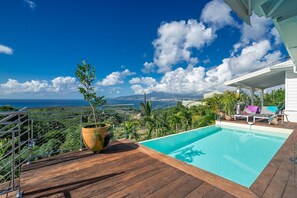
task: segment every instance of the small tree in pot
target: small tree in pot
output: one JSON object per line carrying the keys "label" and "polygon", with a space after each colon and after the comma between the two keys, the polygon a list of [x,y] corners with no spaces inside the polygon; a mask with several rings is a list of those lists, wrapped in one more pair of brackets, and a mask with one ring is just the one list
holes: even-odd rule
{"label": "small tree in pot", "polygon": [[100,151],[105,147],[106,147],[110,139],[110,126],[105,124],[98,124],[96,118],[96,109],[106,103],[106,100],[103,100],[104,96],[97,96],[95,90],[94,86],[91,86],[95,79],[95,68],[89,64],[88,65],[84,60],[82,65],[78,64],[78,68],[75,72],[75,74],[82,86],[79,87],[79,91],[84,97],[84,98],[89,104],[92,110],[92,113],[94,124],[86,126],[82,128],[82,135],[85,146],[90,150],[94,152]]}

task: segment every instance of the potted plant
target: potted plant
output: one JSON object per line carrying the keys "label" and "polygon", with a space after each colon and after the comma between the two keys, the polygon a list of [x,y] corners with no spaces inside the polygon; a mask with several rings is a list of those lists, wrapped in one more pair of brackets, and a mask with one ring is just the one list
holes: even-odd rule
{"label": "potted plant", "polygon": [[103,100],[104,96],[97,96],[95,90],[94,86],[91,86],[95,79],[95,68],[89,64],[88,65],[84,60],[82,65],[78,64],[78,68],[75,72],[75,74],[81,84],[79,88],[79,92],[83,95],[84,99],[88,102],[92,110],[93,124],[82,127],[82,135],[85,146],[90,150],[94,152],[100,151],[107,146],[110,139],[110,126],[106,124],[98,123],[96,119],[96,112],[97,108],[105,104],[107,100]]}

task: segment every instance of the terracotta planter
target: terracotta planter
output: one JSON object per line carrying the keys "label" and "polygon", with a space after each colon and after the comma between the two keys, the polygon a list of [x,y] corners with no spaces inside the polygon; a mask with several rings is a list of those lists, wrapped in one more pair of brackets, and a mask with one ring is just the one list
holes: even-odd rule
{"label": "terracotta planter", "polygon": [[110,139],[110,135],[109,130],[110,132],[110,126],[108,125],[105,126],[96,128],[82,128],[82,135],[85,146],[90,150],[94,152],[98,152],[102,150],[103,150],[103,148],[107,146]]}

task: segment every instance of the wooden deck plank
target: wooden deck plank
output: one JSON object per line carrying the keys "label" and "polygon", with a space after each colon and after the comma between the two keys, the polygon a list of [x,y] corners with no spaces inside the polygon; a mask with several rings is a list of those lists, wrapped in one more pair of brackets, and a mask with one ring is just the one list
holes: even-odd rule
{"label": "wooden deck plank", "polygon": [[[72,171],[70,168],[68,172],[62,172],[56,176],[38,181],[34,180],[30,181],[30,184],[28,181],[24,182],[24,191],[26,195],[31,195],[35,194],[39,196],[40,195],[45,192],[47,194],[53,194],[60,191],[64,189],[70,189],[68,188],[74,189],[80,186],[82,186],[110,178],[124,173],[123,170],[129,168],[129,164],[137,163],[140,161],[131,161],[132,159],[136,159],[142,154],[135,154],[120,160],[122,161],[117,160],[109,163],[99,164],[94,164],[93,166],[85,168],[82,167],[78,170]],[[118,166],[119,162],[123,162],[122,166]]]}
{"label": "wooden deck plank", "polygon": [[[70,153],[69,155],[57,156],[51,158],[51,160],[42,160],[27,166],[21,176],[21,180],[25,197],[38,197],[42,196],[51,197],[117,197],[127,196],[136,197],[134,196],[142,197],[151,195],[162,189],[165,190],[167,195],[179,195],[179,197],[183,197],[190,193],[204,182],[190,175],[152,157],[142,152],[138,149],[122,152],[116,152],[97,154]],[[182,178],[184,179],[176,185],[173,185]],[[78,157],[77,161],[72,157]],[[119,143],[123,147],[123,143]]]}
{"label": "wooden deck plank", "polygon": [[136,183],[132,185],[128,186],[120,191],[117,192],[107,197],[143,197],[148,194],[152,193],[155,189],[161,188],[165,184],[161,182],[161,178],[167,177],[172,171],[173,170],[169,168],[165,168],[163,171],[153,175],[152,176],[145,179],[140,182]]}
{"label": "wooden deck plank", "polygon": [[184,197],[188,198],[192,198],[203,197],[215,187],[205,182],[204,182],[199,186],[186,196]]}
{"label": "wooden deck plank", "polygon": [[[82,178],[87,178],[89,175],[90,170],[97,171],[95,172],[93,173],[98,176],[100,176],[96,174],[103,174],[107,173],[111,172],[107,170],[103,173],[103,171],[98,171],[99,170],[104,170],[104,168],[111,167],[115,166],[113,169],[114,172],[119,171],[121,171],[116,167],[117,166],[119,162],[127,163],[127,164],[132,161],[130,160],[136,159],[141,156],[141,153],[136,153],[126,157],[123,159],[119,159],[111,161],[101,163],[97,159],[97,163],[92,163],[85,166],[82,166],[85,164],[76,164],[77,169],[76,167],[75,169],[70,168],[66,170],[65,171],[65,167],[61,167],[62,169],[60,172],[58,168],[56,174],[48,174],[45,170],[43,174],[36,179],[37,178],[33,178],[30,180],[26,179],[22,179],[22,185],[29,186],[31,189],[35,187],[30,185],[31,184],[39,183],[40,186],[44,183],[51,183],[55,184],[56,182],[60,182],[60,183],[69,181],[69,176],[73,180],[76,178],[80,180]],[[48,178],[46,180],[42,179],[42,175],[46,178]]]}
{"label": "wooden deck plank", "polygon": [[[293,150],[293,145],[297,138],[297,129],[295,129],[283,145],[268,164],[250,188],[254,193],[260,197],[263,196],[264,193],[270,185],[281,165],[284,160],[287,160],[286,157],[289,154],[287,153]],[[281,169],[281,172],[278,174],[287,174],[285,169],[283,173]]]}
{"label": "wooden deck plank", "polygon": [[164,186],[158,190],[157,190],[148,196],[148,197],[152,198],[167,197],[183,197],[190,193],[192,191],[197,187],[203,183],[203,181],[198,180],[189,175],[185,174],[184,174],[177,179],[168,184],[169,185]]}
{"label": "wooden deck plank", "polygon": [[220,198],[224,197],[227,193],[226,192],[221,190],[222,189],[214,188],[203,197],[205,198],[217,198],[221,197]]}
{"label": "wooden deck plank", "polygon": [[61,163],[61,165],[57,164],[53,165],[53,167],[44,166],[44,167],[37,169],[33,173],[32,171],[28,172],[28,171],[23,174],[22,175],[23,180],[21,181],[26,182],[28,179],[31,182],[40,180],[45,177],[49,179],[50,179],[59,175],[64,175],[66,171],[67,172],[70,171],[74,172],[75,171],[79,171],[83,168],[86,169],[91,167],[92,166],[100,164],[101,165],[107,164],[110,162],[117,162],[118,160],[122,160],[123,157],[126,157],[134,155],[140,155],[135,152],[131,152],[123,154],[123,156],[116,155],[112,155],[108,157],[102,158],[99,162],[95,155],[99,155],[94,153],[92,158],[89,158],[84,161],[80,161],[73,163],[67,164]]}
{"label": "wooden deck plank", "polygon": [[[39,172],[43,172],[43,170],[47,170],[51,169],[55,170],[57,166],[58,167],[64,166],[71,167],[67,165],[69,165],[79,163],[86,163],[89,161],[91,162],[95,160],[94,155],[99,155],[99,153],[95,154],[87,150],[83,150],[85,151],[77,152],[77,151],[59,155],[51,157],[36,161],[29,165],[23,165],[22,170],[23,175],[25,175],[27,171],[32,170],[34,169],[34,173],[39,174]],[[104,153],[100,153],[100,159],[103,160],[109,160],[113,157],[117,158],[121,157],[114,153],[108,153],[105,151]],[[108,147],[110,148],[108,149],[118,149],[118,147],[122,148],[122,146],[117,142]],[[128,152],[122,152],[123,155],[128,155],[133,152],[137,152],[133,149]],[[72,163],[74,159],[75,163]]]}
{"label": "wooden deck plank", "polygon": [[[285,198],[296,198],[297,196],[297,164],[295,164],[295,169],[293,168],[288,181],[286,185],[286,187],[284,191],[283,196]],[[295,170],[295,174],[294,172]]]}
{"label": "wooden deck plank", "polygon": [[82,197],[79,193],[79,192],[86,191],[88,192],[86,197],[98,197],[99,194],[102,197],[106,197],[110,195],[121,191],[127,187],[128,187],[137,183],[141,183],[144,180],[155,175],[160,173],[166,169],[161,163],[157,163],[157,165],[156,166],[154,161],[153,167],[146,167],[148,166],[143,167],[139,170],[135,170],[138,172],[132,171],[125,175],[121,175],[121,176],[115,179],[113,179],[100,185],[96,185],[89,194],[89,188],[83,189],[81,188],[76,190],[71,193],[72,194],[76,197],[77,194],[78,196],[77,197]]}
{"label": "wooden deck plank", "polygon": [[174,190],[172,192],[168,192],[169,197],[184,197],[194,190],[196,188],[204,182],[202,181],[200,181],[193,177],[192,177],[188,179],[188,181],[179,187],[178,187]]}
{"label": "wooden deck plank", "polygon": [[264,193],[262,197],[264,198],[277,197],[282,197],[282,195],[289,179],[289,177],[293,169],[294,165],[293,163],[289,161],[289,156],[290,156],[294,155],[290,152],[285,158],[282,162],[276,173],[272,179],[269,185]]}

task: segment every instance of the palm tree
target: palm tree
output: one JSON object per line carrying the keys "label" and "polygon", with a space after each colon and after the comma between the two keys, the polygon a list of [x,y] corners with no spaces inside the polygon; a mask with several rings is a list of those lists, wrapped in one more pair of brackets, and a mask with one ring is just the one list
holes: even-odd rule
{"label": "palm tree", "polygon": [[222,94],[214,94],[212,97],[204,99],[202,100],[205,102],[206,106],[207,106],[211,109],[216,113],[217,113],[221,112],[222,108],[222,104],[221,103],[224,95]]}
{"label": "palm tree", "polygon": [[191,119],[193,124],[191,125],[195,128],[197,128],[209,125],[209,124],[213,124],[215,120],[215,115],[214,110],[205,105],[201,105],[196,108],[196,112],[192,112],[192,117]]}
{"label": "palm tree", "polygon": [[140,103],[141,111],[142,115],[145,117],[150,117],[152,112],[152,101],[147,101],[149,102],[144,102]]}
{"label": "palm tree", "polygon": [[154,118],[153,120],[152,115],[152,101],[147,101],[149,102],[144,102],[140,103],[141,111],[142,116],[143,114],[142,122],[143,122],[145,127],[146,127],[148,131],[147,138],[150,139],[152,138],[153,129],[155,128]]}
{"label": "palm tree", "polygon": [[236,96],[236,94],[235,93],[230,91],[226,91],[223,96],[222,101],[223,109],[228,116],[229,114],[229,116],[233,114],[234,108],[237,101]]}
{"label": "palm tree", "polygon": [[239,101],[242,102],[247,105],[249,103],[250,99],[251,99],[249,95],[242,91],[241,90]]}
{"label": "palm tree", "polygon": [[177,114],[171,114],[168,118],[169,125],[171,129],[175,130],[176,134],[177,132],[178,125],[179,121],[179,118]]}
{"label": "palm tree", "polygon": [[139,140],[140,138],[140,134],[136,131],[138,131],[139,123],[140,122],[134,121],[127,121],[126,124],[126,132],[129,140],[130,139],[131,140],[132,139]]}

